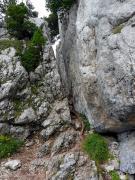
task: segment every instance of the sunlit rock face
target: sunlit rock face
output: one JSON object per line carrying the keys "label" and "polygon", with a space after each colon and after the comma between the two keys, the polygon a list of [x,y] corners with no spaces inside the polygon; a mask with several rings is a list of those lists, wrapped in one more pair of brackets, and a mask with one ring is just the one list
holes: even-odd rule
{"label": "sunlit rock face", "polygon": [[109,131],[118,132],[130,129],[135,128],[135,23],[135,1],[133,0],[120,1],[116,0],[80,0],[70,11],[60,22],[60,27],[61,43],[57,50],[57,59],[63,85],[66,93],[73,96],[74,105],[76,110],[87,115],[88,119],[97,131]]}

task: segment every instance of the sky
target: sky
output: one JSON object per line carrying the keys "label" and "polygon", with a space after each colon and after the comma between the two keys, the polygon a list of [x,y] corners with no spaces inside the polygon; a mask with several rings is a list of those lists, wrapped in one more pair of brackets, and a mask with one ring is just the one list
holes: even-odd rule
{"label": "sky", "polygon": [[[48,14],[50,13],[46,10],[45,5],[45,0],[30,0],[34,6],[36,11],[38,11],[39,15],[39,17],[42,17],[50,15]],[[24,2],[26,1],[24,0],[19,0]]]}
{"label": "sky", "polygon": [[39,17],[48,16],[49,12],[46,10],[45,5],[45,0],[31,0],[31,1],[35,8],[35,10],[39,12]]}

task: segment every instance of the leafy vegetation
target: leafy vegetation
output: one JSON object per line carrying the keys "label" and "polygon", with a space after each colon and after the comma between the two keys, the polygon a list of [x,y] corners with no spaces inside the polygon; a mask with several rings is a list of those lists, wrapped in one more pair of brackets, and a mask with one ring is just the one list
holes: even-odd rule
{"label": "leafy vegetation", "polygon": [[42,29],[37,29],[34,34],[32,38],[32,41],[31,41],[34,46],[36,46],[42,50],[42,47],[45,43],[46,39],[45,39],[41,30]]}
{"label": "leafy vegetation", "polygon": [[31,45],[30,46],[26,48],[25,52],[21,55],[21,60],[22,64],[27,71],[30,72],[35,70],[35,69],[38,65],[41,59],[41,57],[39,49],[38,49],[35,47]]}
{"label": "leafy vegetation", "polygon": [[88,153],[88,154],[92,160],[96,161],[97,164],[100,164],[107,161],[108,160],[110,156],[107,142],[106,141],[101,135],[94,133],[93,134],[89,134],[85,139],[83,143],[83,147],[84,151]]}
{"label": "leafy vegetation", "polygon": [[48,26],[51,32],[50,35],[51,33],[51,37],[53,40],[53,37],[57,35],[59,33],[58,24],[58,19],[57,12],[62,9],[67,11],[68,10],[70,9],[73,4],[74,4],[75,0],[56,0],[58,1],[54,0],[49,0],[49,2],[48,0],[46,4],[47,8],[51,11],[51,13],[48,18],[46,18],[44,19],[48,22]]}
{"label": "leafy vegetation", "polygon": [[112,180],[120,180],[120,179],[119,175],[117,171],[111,171],[110,174]]}
{"label": "leafy vegetation", "polygon": [[59,34],[58,20],[58,18],[57,13],[52,13],[49,15],[50,16],[44,19],[47,21],[50,32],[51,37],[53,40],[53,36],[54,37],[58,34]]}
{"label": "leafy vegetation", "polygon": [[38,28],[34,33],[34,34],[31,41],[29,42],[27,47],[24,52],[21,56],[21,60],[22,64],[27,71],[29,72],[34,71],[37,66],[39,65],[39,63],[42,59],[42,55],[43,45],[45,44],[46,40],[44,37],[42,32],[41,29]]}
{"label": "leafy vegetation", "polygon": [[30,39],[33,36],[34,32],[37,28],[35,24],[30,22],[30,21],[26,20],[28,19],[29,12],[27,6],[23,3],[18,4],[14,3],[15,4],[12,4],[8,6],[6,11],[6,15],[5,19],[8,32],[10,35],[16,37],[17,39],[21,39],[28,38]]}
{"label": "leafy vegetation", "polygon": [[17,139],[6,136],[0,135],[0,159],[5,158],[11,155],[16,152],[17,152],[18,149],[23,145],[23,141],[21,141]]}
{"label": "leafy vegetation", "polygon": [[0,40],[0,51],[4,50],[10,47],[14,47],[16,49],[17,53],[16,55],[20,55],[23,47],[22,42],[18,40]]}
{"label": "leafy vegetation", "polygon": [[84,130],[86,131],[90,131],[90,129],[91,127],[89,122],[85,115],[81,114],[80,115],[80,116],[83,122],[84,126]]}
{"label": "leafy vegetation", "polygon": [[61,9],[66,9],[66,10],[70,9],[73,4],[75,1],[76,0],[56,0],[58,1],[54,0],[50,0],[47,2],[47,6],[50,11],[54,13],[58,13],[56,12]]}

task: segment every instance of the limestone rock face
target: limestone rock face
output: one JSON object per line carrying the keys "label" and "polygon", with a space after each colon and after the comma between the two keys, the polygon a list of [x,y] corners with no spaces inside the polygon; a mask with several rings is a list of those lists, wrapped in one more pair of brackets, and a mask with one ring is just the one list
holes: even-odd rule
{"label": "limestone rock face", "polygon": [[126,173],[133,174],[135,174],[135,132],[129,132],[127,133],[123,133],[119,136],[120,142],[121,140],[120,147],[120,170]]}
{"label": "limestone rock face", "polygon": [[60,28],[61,42],[57,50],[57,60],[63,85],[67,94],[72,94],[74,105],[76,110],[86,115],[93,126],[97,131],[106,131],[119,132],[127,129],[131,129],[135,127],[135,77],[135,31],[134,27],[135,17],[135,1],[133,0],[120,1],[116,0],[81,0],[70,10],[69,14],[65,15],[60,22]]}
{"label": "limestone rock face", "polygon": [[[28,73],[22,65],[20,58],[16,54],[16,50],[12,47],[11,47],[0,52],[0,112],[0,126],[1,134],[10,134],[16,137],[23,139],[30,135],[30,132],[38,129],[47,118],[55,105],[56,111],[63,111],[60,113],[56,113],[61,115],[61,120],[63,117],[63,121],[71,121],[70,116],[68,105],[68,103],[66,107],[67,99],[63,102],[64,97],[62,94],[61,88],[60,77],[57,70],[56,61],[52,48],[49,44],[46,44],[43,54],[43,60],[35,70],[36,71]],[[58,107],[58,102],[56,106],[55,101],[59,101],[62,107]],[[56,123],[60,126],[59,122]],[[60,116],[57,120],[59,121]],[[51,121],[48,122],[51,123]]]}

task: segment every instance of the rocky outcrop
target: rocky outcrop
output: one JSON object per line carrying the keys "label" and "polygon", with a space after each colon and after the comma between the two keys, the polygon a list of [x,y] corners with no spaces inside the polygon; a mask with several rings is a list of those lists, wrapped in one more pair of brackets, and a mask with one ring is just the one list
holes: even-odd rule
{"label": "rocky outcrop", "polygon": [[74,106],[77,111],[86,115],[93,126],[97,131],[104,132],[106,131],[117,132],[135,128],[135,103],[134,99],[135,95],[134,88],[134,80],[135,68],[134,61],[135,35],[134,31],[135,9],[135,4],[134,0],[118,1],[120,0],[81,0],[70,10],[69,14],[65,15],[60,21],[60,28],[61,42],[57,50],[57,60],[61,77],[62,83],[65,88],[66,93],[73,96],[73,100]]}
{"label": "rocky outcrop", "polygon": [[51,45],[46,45],[43,55],[43,60],[36,69],[35,71],[28,74],[22,65],[20,59],[16,55],[16,51],[13,47],[1,51],[0,56],[1,61],[0,62],[0,93],[1,91],[0,98],[0,124],[1,134],[7,134],[9,133],[18,137],[25,139],[30,133],[30,132],[35,130],[42,126],[42,122],[46,119],[54,105],[55,101],[60,101],[65,98],[62,94],[61,89],[60,78],[58,73],[53,51]]}

